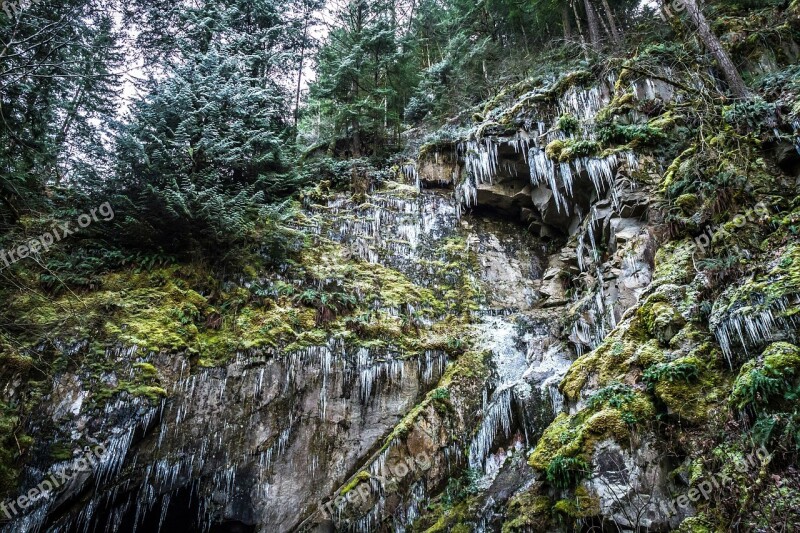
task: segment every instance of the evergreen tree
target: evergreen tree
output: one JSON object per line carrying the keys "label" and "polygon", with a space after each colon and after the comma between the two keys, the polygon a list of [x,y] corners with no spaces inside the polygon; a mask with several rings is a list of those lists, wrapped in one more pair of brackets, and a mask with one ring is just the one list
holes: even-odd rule
{"label": "evergreen tree", "polygon": [[0,222],[13,223],[24,211],[43,207],[45,186],[70,183],[80,173],[108,157],[102,138],[102,125],[112,120],[116,109],[118,85],[116,72],[122,62],[113,20],[113,5],[99,0],[66,0],[58,3],[34,2],[0,11],[0,156]]}
{"label": "evergreen tree", "polygon": [[297,189],[300,177],[293,169],[292,126],[293,79],[299,66],[298,52],[303,46],[303,20],[297,15],[310,4],[298,3],[294,9],[282,3],[258,0],[244,0],[225,5],[209,2],[165,14],[178,25],[166,26],[157,22],[158,2],[141,8],[146,30],[140,41],[141,48],[164,56],[168,69],[150,81],[149,95],[135,106],[132,117],[121,130],[117,145],[118,158],[116,188],[126,216],[120,218],[127,225],[122,234],[131,238],[129,243],[182,251],[198,246],[226,247],[242,240],[253,228],[266,205]]}
{"label": "evergreen tree", "polygon": [[349,151],[357,157],[379,149],[388,141],[396,141],[399,137],[402,115],[413,81],[410,63],[409,45],[403,36],[395,3],[385,0],[370,2],[363,0],[352,0],[337,8],[335,26],[329,36],[328,41],[318,54],[317,61],[318,80],[312,89],[312,95],[319,109],[324,108],[329,115],[336,136],[350,139]]}

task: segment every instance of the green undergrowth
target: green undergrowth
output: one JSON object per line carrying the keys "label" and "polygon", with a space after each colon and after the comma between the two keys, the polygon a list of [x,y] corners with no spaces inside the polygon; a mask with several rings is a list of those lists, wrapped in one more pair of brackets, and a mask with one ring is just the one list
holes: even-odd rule
{"label": "green undergrowth", "polygon": [[[145,352],[184,352],[196,357],[202,365],[221,364],[237,350],[280,348],[288,351],[325,342],[329,336],[337,336],[355,344],[363,343],[375,346],[393,346],[413,354],[432,348],[446,348],[457,341],[459,316],[447,315],[447,327],[421,328],[422,321],[442,320],[455,294],[440,299],[429,289],[418,286],[396,270],[350,258],[340,245],[320,240],[315,246],[306,248],[290,265],[287,272],[277,275],[266,272],[256,275],[260,267],[252,268],[253,276],[243,282],[221,282],[211,268],[203,264],[181,264],[144,271],[124,270],[102,275],[97,290],[86,290],[53,296],[41,290],[20,291],[6,294],[6,314],[12,322],[27,325],[23,335],[10,338],[2,355],[8,363],[20,368],[29,366],[26,349],[47,339],[79,339],[91,337],[94,345],[135,345]],[[452,285],[439,292],[461,289]],[[391,309],[399,310],[399,316],[392,316]]]}
{"label": "green undergrowth", "polygon": [[33,438],[25,434],[21,422],[21,410],[16,406],[0,403],[0,494],[6,494],[16,487],[20,471],[19,459],[33,443]]}

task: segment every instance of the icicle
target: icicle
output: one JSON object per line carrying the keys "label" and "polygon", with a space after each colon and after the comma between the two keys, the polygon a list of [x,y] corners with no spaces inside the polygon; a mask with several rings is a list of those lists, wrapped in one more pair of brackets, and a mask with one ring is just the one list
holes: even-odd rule
{"label": "icicle", "polygon": [[792,123],[794,131],[794,141],[797,152],[800,154],[800,120],[796,120]]}
{"label": "icicle", "polygon": [[793,316],[788,317],[782,316],[775,317],[777,312],[784,316],[787,308],[787,299],[780,299],[768,308],[745,316],[744,312],[750,311],[750,307],[735,311],[733,315],[720,323],[713,331],[731,368],[733,368],[733,361],[732,338],[737,338],[747,355],[749,347],[761,345],[774,340],[778,331],[794,331],[797,327],[798,320]]}
{"label": "icicle", "polygon": [[484,416],[479,430],[469,446],[469,462],[470,468],[483,470],[485,460],[494,442],[497,435],[501,430],[506,437],[510,436],[511,420],[511,410],[513,393],[511,388],[507,388],[495,394],[488,408],[484,412]]}
{"label": "icicle", "polygon": [[491,183],[496,175],[498,167],[498,144],[490,138],[486,138],[481,141],[472,140],[459,143],[456,151],[463,157],[468,175],[472,175],[480,183]]}
{"label": "icicle", "polygon": [[595,87],[588,89],[583,89],[572,85],[559,99],[559,107],[561,114],[571,114],[582,121],[593,120],[602,105],[600,87]]}

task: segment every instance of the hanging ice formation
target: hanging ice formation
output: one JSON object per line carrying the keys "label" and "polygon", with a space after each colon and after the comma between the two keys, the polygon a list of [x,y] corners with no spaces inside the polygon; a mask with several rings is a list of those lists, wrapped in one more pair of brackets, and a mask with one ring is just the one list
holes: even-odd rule
{"label": "hanging ice formation", "polygon": [[796,120],[792,122],[794,133],[794,142],[796,150],[800,155],[800,120]]}
{"label": "hanging ice formation", "polygon": [[[545,122],[537,122],[538,132],[533,134],[534,146],[531,146],[531,134],[525,130],[520,130],[512,137],[488,137],[463,141],[456,146],[456,154],[464,163],[465,173],[456,188],[456,198],[470,208],[477,203],[477,185],[493,182],[502,169],[514,177],[517,168],[500,164],[499,149],[503,144],[513,149],[514,153],[522,155],[523,162],[529,167],[530,183],[535,186],[546,185],[553,193],[557,210],[569,215],[576,177],[586,175],[593,186],[598,198],[610,191],[616,206],[615,176],[621,162],[625,162],[631,171],[635,171],[638,166],[635,154],[629,151],[613,153],[604,157],[580,157],[568,162],[555,162],[548,158],[539,142],[539,138],[546,137],[546,142],[565,139],[564,134],[557,130],[545,131]],[[605,102],[600,88],[582,89],[573,87],[564,94],[557,104],[561,113],[569,113],[579,118],[584,126],[584,138],[593,139],[593,133],[587,125]]]}
{"label": "hanging ice formation", "polygon": [[800,304],[800,297],[795,296],[794,301],[790,305],[788,297],[781,298],[772,303],[768,308],[754,311],[752,307],[748,306],[735,310],[717,324],[712,326],[712,330],[729,364],[733,369],[734,359],[734,346],[741,346],[745,354],[754,346],[760,346],[784,336],[788,335],[792,341],[798,338],[797,329],[800,324],[796,316],[787,316],[786,311],[791,308]]}

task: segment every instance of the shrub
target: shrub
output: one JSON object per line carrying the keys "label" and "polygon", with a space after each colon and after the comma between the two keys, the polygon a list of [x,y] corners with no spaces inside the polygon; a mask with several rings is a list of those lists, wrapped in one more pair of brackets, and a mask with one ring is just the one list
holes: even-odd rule
{"label": "shrub", "polygon": [[579,129],[579,122],[577,118],[570,114],[565,114],[558,119],[557,126],[565,135],[571,135],[577,133]]}

